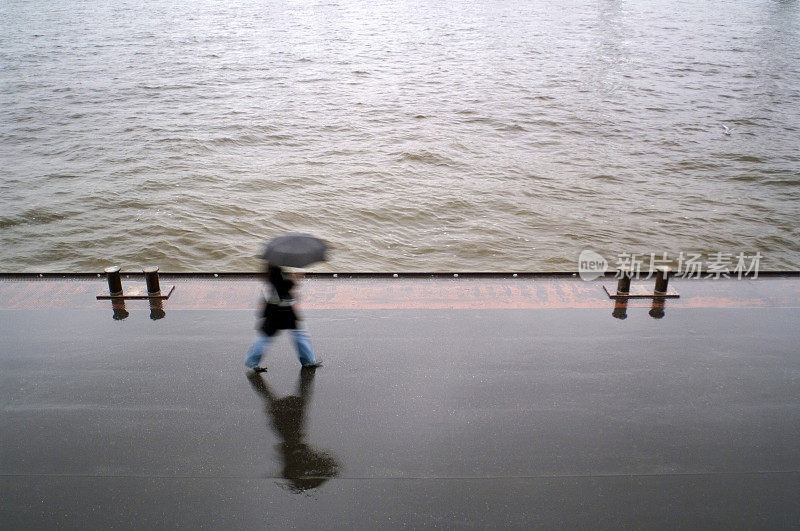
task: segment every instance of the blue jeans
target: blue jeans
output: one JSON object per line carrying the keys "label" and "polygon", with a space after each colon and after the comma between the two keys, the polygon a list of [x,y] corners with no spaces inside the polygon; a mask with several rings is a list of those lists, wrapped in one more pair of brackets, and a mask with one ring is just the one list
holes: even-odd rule
{"label": "blue jeans", "polygon": [[[316,363],[308,334],[304,328],[297,328],[289,330],[293,335],[297,351],[297,355],[300,362],[303,366],[312,365]],[[260,335],[251,346],[248,352],[248,356],[245,362],[246,366],[253,368],[258,366],[261,360],[264,349],[271,342],[272,338],[264,335]]]}

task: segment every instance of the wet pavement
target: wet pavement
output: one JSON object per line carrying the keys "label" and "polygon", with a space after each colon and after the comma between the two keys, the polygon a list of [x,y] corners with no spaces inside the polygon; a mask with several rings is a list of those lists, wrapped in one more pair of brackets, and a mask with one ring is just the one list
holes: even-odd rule
{"label": "wet pavement", "polygon": [[[673,282],[682,297],[653,310],[651,301],[637,301],[615,319],[613,302],[595,294],[603,284],[554,279],[532,286],[507,279],[457,281],[364,279],[307,281],[304,315],[323,368],[303,373],[285,333],[266,352],[267,373],[248,378],[242,362],[253,337],[256,282],[179,280],[173,297],[154,310],[144,301],[128,302],[123,314],[93,296],[104,288],[102,280],[4,281],[0,287],[0,527],[180,526],[237,528],[390,526],[433,527],[795,527],[800,523],[800,369],[797,279],[775,278],[751,283]],[[755,301],[743,306],[719,302],[738,290]],[[537,299],[508,307],[525,288]],[[374,302],[361,309],[354,294],[370,292]],[[51,289],[53,304],[28,295]]]}

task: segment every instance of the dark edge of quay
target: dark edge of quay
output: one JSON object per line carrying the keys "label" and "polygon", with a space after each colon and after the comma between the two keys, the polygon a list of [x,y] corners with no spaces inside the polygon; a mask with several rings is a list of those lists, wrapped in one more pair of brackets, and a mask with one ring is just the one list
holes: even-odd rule
{"label": "dark edge of quay", "polygon": [[[505,279],[522,278],[526,279],[579,278],[579,273],[575,272],[399,272],[305,272],[305,277],[312,279],[357,279],[361,278],[372,279],[402,278],[417,279],[471,278],[500,278]],[[106,277],[104,272],[72,272],[68,273],[48,272],[0,272],[0,281],[73,280],[86,280]],[[260,278],[261,273],[255,272],[159,272],[161,278],[220,280],[246,280]],[[800,271],[759,271],[756,279],[751,275],[742,276],[741,280],[756,280],[763,277],[777,278],[800,278]],[[121,271],[121,275],[126,278],[135,278],[144,277],[143,271]],[[707,272],[699,277],[679,277],[683,280],[703,280],[707,278]],[[615,271],[610,271],[603,274],[604,278],[615,278]],[[729,274],[730,279],[737,279],[736,274]]]}

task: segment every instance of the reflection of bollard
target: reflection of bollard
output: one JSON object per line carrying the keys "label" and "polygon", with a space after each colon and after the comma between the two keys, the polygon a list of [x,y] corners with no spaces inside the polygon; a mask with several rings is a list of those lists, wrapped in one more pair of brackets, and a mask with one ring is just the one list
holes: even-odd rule
{"label": "reflection of bollard", "polygon": [[129,316],[129,312],[126,310],[125,303],[124,299],[112,299],[113,319],[116,320],[123,320]]}
{"label": "reflection of bollard", "polygon": [[654,292],[657,294],[664,294],[667,292],[669,276],[671,269],[666,266],[661,266],[656,269],[656,278]]}
{"label": "reflection of bollard", "polygon": [[615,300],[615,304],[612,316],[618,319],[623,320],[627,318],[627,308],[628,298],[619,298]]}
{"label": "reflection of bollard", "polygon": [[655,319],[662,319],[665,315],[665,297],[653,297],[652,303],[649,315]]}
{"label": "reflection of bollard", "polygon": [[160,287],[159,283],[158,272],[159,268],[155,266],[144,267],[143,271],[145,275],[146,282],[148,295],[160,295]]}
{"label": "reflection of bollard", "polygon": [[163,309],[163,303],[161,299],[149,298],[150,308],[150,320],[158,320],[163,318],[167,315]]}
{"label": "reflection of bollard", "polygon": [[113,296],[122,295],[123,291],[121,280],[120,269],[122,269],[118,266],[111,266],[113,267],[108,267],[104,270],[107,276],[108,283],[109,287],[109,294]]}
{"label": "reflection of bollard", "polygon": [[619,278],[617,286],[617,294],[624,294],[629,293],[630,289],[630,285],[632,276],[632,271],[628,268],[620,268],[618,271]]}

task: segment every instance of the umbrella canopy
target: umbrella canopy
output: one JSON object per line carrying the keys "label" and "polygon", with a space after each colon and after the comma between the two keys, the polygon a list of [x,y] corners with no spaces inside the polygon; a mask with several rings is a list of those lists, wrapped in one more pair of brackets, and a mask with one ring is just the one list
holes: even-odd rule
{"label": "umbrella canopy", "polygon": [[327,245],[320,239],[310,235],[293,233],[277,237],[269,241],[264,251],[260,257],[277,266],[296,267],[304,267],[314,263],[326,260]]}

